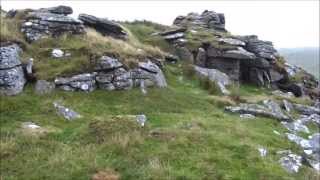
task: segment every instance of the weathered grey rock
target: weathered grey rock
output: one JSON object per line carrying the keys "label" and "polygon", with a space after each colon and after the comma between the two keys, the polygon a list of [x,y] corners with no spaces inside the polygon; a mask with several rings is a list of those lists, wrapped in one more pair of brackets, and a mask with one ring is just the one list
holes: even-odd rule
{"label": "weathered grey rock", "polygon": [[15,67],[21,65],[21,63],[19,53],[21,52],[21,48],[16,44],[12,44],[12,45],[0,47],[0,69],[7,69]]}
{"label": "weathered grey rock", "polygon": [[192,53],[185,47],[183,47],[177,46],[176,49],[176,54],[178,55],[179,59],[181,59],[183,61],[192,63],[194,62],[194,58]]}
{"label": "weathered grey rock", "polygon": [[21,63],[19,55],[19,52],[22,50],[15,44],[7,46],[1,47],[0,48],[0,95],[8,95],[6,96],[15,95],[21,93],[26,82],[26,80]]}
{"label": "weathered grey rock", "polygon": [[159,35],[160,35],[166,40],[172,42],[170,41],[175,41],[179,39],[181,39],[185,37],[185,33],[186,29],[184,28],[177,28],[179,29],[174,29],[159,33]]}
{"label": "weathered grey rock", "polygon": [[133,88],[133,80],[132,80],[130,72],[126,72],[120,75],[116,76],[115,77],[113,81],[113,84],[116,90],[129,90]]}
{"label": "weathered grey rock", "polygon": [[226,31],[225,28],[225,19],[224,14],[220,13],[215,13],[217,12],[205,10],[202,14],[192,13],[190,13],[186,16],[179,16],[174,20],[173,24],[182,27],[196,27],[194,28],[200,27],[217,30]]}
{"label": "weathered grey rock", "polygon": [[120,68],[124,65],[117,59],[109,56],[102,56],[98,61],[97,65],[95,69],[95,70],[100,71],[106,71],[113,70],[119,68]]}
{"label": "weathered grey rock", "polygon": [[90,15],[84,14],[80,14],[78,18],[82,21],[83,21],[85,25],[91,27],[95,29],[99,32],[105,36],[111,36],[115,38],[126,39],[128,34],[126,32],[120,25],[105,18],[100,18]]}
{"label": "weathered grey rock", "polygon": [[313,106],[320,109],[320,100],[318,99],[317,99],[314,104]]}
{"label": "weathered grey rock", "polygon": [[242,103],[238,106],[229,106],[225,107],[225,110],[229,112],[235,113],[246,114],[252,114],[256,116],[260,116],[272,118],[282,121],[287,121],[291,120],[289,117],[278,113],[272,112],[272,110],[264,106],[256,104],[248,104]]}
{"label": "weathered grey rock", "polygon": [[221,56],[222,57],[226,58],[241,59],[247,60],[248,59],[254,59],[256,58],[255,54],[252,53],[247,51],[243,48],[238,46],[236,50],[228,50],[222,53]]}
{"label": "weathered grey rock", "polygon": [[27,40],[27,41],[32,42],[38,40],[42,38],[51,37],[56,37],[61,35],[65,33],[77,34],[81,34],[84,33],[84,26],[83,26],[81,21],[76,20],[68,16],[62,14],[52,13],[47,10],[39,9],[41,10],[33,11],[29,12],[21,26],[21,32],[23,32]]}
{"label": "weathered grey rock", "polygon": [[33,63],[34,59],[32,58],[30,58],[27,63],[26,66],[26,71],[27,75],[32,75],[33,73],[32,68],[33,70]]}
{"label": "weathered grey rock", "polygon": [[240,118],[249,119],[253,119],[256,117],[254,115],[250,114],[240,114]]}
{"label": "weathered grey rock", "polygon": [[67,78],[56,78],[54,82],[57,87],[66,91],[72,91],[77,90],[90,92],[94,90],[96,87],[96,83],[95,78],[96,74],[94,73],[90,74],[88,73],[84,73],[86,74],[81,74],[77,75]]}
{"label": "weathered grey rock", "polygon": [[53,49],[51,53],[52,57],[57,58],[62,58],[64,56],[64,52],[60,49]]}
{"label": "weathered grey rock", "polygon": [[194,64],[201,67],[205,67],[206,65],[207,56],[206,58],[206,52],[203,48],[199,48],[198,51],[195,61],[195,62]]}
{"label": "weathered grey rock", "polygon": [[295,120],[297,121],[289,122],[281,122],[288,130],[294,133],[299,132],[310,133],[310,132],[307,126],[306,126],[299,120]]}
{"label": "weathered grey rock", "polygon": [[320,128],[320,115],[318,114],[312,114],[308,116],[306,115],[300,115],[302,116],[298,119],[304,124],[307,124],[312,122],[319,126]]}
{"label": "weathered grey rock", "polygon": [[320,109],[315,107],[306,105],[298,104],[294,103],[293,105],[295,110],[296,110],[303,114],[308,115],[316,114],[320,114]]}
{"label": "weathered grey rock", "polygon": [[313,147],[310,144],[309,140],[307,140],[297,135],[289,133],[286,133],[288,139],[293,142],[300,146],[303,149],[309,149]]}
{"label": "weathered grey rock", "polygon": [[[145,77],[154,83],[156,87],[162,88],[167,87],[167,83],[164,75],[161,69],[155,64],[150,61],[146,61],[148,62],[140,62],[139,65],[140,70],[143,70],[141,74],[142,74],[142,78]],[[136,76],[135,79],[137,78]]]}
{"label": "weathered grey rock", "polygon": [[56,102],[53,103],[53,104],[56,109],[58,114],[62,116],[66,119],[69,120],[73,120],[79,118],[83,117],[82,116],[76,112],[71,109],[65,107]]}
{"label": "weathered grey rock", "polygon": [[302,71],[302,68],[298,67],[299,66],[288,64],[290,63],[287,63],[283,64],[285,65],[285,69],[287,73],[289,76],[289,77],[293,77],[298,73]]}
{"label": "weathered grey rock", "polygon": [[253,36],[244,36],[240,37],[240,35],[238,38],[246,43],[246,50],[247,50],[253,53],[258,57],[266,59],[271,61],[276,60],[279,55],[277,51],[273,46],[272,42],[259,40],[257,36],[251,35]]}
{"label": "weathered grey rock", "polygon": [[272,100],[264,100],[263,103],[267,108],[271,110],[271,112],[275,113],[276,114],[278,115],[276,116],[282,117],[286,117],[286,116],[282,111],[280,105],[276,102]]}
{"label": "weathered grey rock", "polygon": [[230,92],[224,87],[231,84],[231,80],[230,79],[225,73],[221,72],[220,71],[215,69],[211,69],[203,68],[198,66],[194,66],[194,69],[198,75],[199,76],[204,78],[208,78],[211,81],[217,83],[217,84],[219,87],[221,92],[226,95],[230,94]]}
{"label": "weathered grey rock", "polygon": [[284,109],[288,112],[291,112],[293,110],[293,106],[292,103],[291,103],[288,101],[284,99],[283,101],[283,105]]}
{"label": "weathered grey rock", "polygon": [[136,120],[140,125],[142,127],[144,127],[147,120],[147,117],[143,114],[139,115],[136,116]]}
{"label": "weathered grey rock", "polygon": [[43,95],[43,94],[47,94],[51,93],[54,89],[55,88],[55,84],[51,82],[45,81],[47,80],[39,80],[36,82],[35,89],[36,94]]}
{"label": "weathered grey rock", "polygon": [[287,84],[278,84],[279,89],[280,89],[287,92],[292,92],[296,97],[300,97],[305,95],[306,94],[305,92],[305,88],[303,84],[301,83],[291,83]]}
{"label": "weathered grey rock", "polygon": [[285,98],[290,98],[288,99],[295,97],[293,93],[291,92],[289,92],[285,93],[279,90],[276,90],[271,92],[273,93],[271,94]]}
{"label": "weathered grey rock", "polygon": [[18,11],[19,10],[13,9],[9,10],[5,15],[6,18],[14,18],[16,15]]}
{"label": "weathered grey rock", "polygon": [[246,43],[238,39],[230,38],[220,38],[219,40],[218,38],[218,42],[219,42],[231,45],[238,46],[245,46],[246,44]]}
{"label": "weathered grey rock", "polygon": [[60,6],[53,7],[49,8],[43,8],[38,10],[38,11],[43,12],[47,12],[51,13],[64,15],[68,15],[73,13],[73,11],[71,7],[67,6],[60,5]]}
{"label": "weathered grey rock", "polygon": [[297,173],[302,165],[302,157],[298,155],[294,154],[290,152],[290,153],[285,154],[283,157],[281,157],[279,161],[282,167],[288,171],[290,173]]}

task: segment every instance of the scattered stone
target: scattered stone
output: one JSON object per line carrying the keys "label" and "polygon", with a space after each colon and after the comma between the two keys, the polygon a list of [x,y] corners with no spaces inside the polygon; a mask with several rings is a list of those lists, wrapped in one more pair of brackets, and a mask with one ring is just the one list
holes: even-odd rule
{"label": "scattered stone", "polygon": [[136,116],[136,120],[140,125],[142,127],[144,127],[147,120],[147,117],[143,114],[139,115]]}
{"label": "scattered stone", "polygon": [[100,18],[90,15],[84,14],[80,14],[78,18],[85,23],[83,24],[90,27],[91,27],[95,29],[103,35],[106,36],[111,36],[115,38],[126,39],[128,35],[124,29],[118,24],[114,22],[110,21],[105,18]]}
{"label": "scattered stone", "polygon": [[301,121],[299,120],[297,120],[293,122],[281,122],[281,124],[282,124],[290,131],[295,133],[298,132],[310,133],[310,132],[307,126],[303,125]]}
{"label": "scattered stone", "polygon": [[[302,157],[298,155],[294,154],[290,152],[291,153],[286,154],[285,156],[281,157],[279,161],[282,167],[288,171],[288,172],[293,173],[297,173],[302,165]],[[285,151],[284,153],[286,153]]]}
{"label": "scattered stone", "polygon": [[55,88],[55,84],[51,82],[49,82],[45,80],[39,80],[36,82],[35,89],[36,94],[42,95],[51,93],[54,89]]}
{"label": "scattered stone", "polygon": [[194,66],[194,69],[199,76],[205,78],[207,78],[212,82],[218,83],[217,84],[220,89],[221,93],[223,93],[224,95],[228,95],[231,93],[224,87],[231,84],[231,80],[229,78],[225,73],[221,72],[220,71],[215,69],[211,69],[203,68],[198,66]]}
{"label": "scattered stone", "polygon": [[263,148],[258,148],[258,152],[259,151],[261,157],[265,157],[267,154],[267,149]]}
{"label": "scattered stone", "polygon": [[84,73],[86,74],[81,74],[77,75],[67,78],[56,78],[54,82],[56,86],[66,91],[73,91],[77,90],[89,92],[93,91],[96,87],[96,83],[95,78],[96,74],[94,73],[90,74],[88,73]]}
{"label": "scattered stone", "polygon": [[288,139],[293,142],[300,146],[301,148],[306,149],[310,149],[311,147],[311,146],[308,140],[305,139],[301,137],[294,134],[288,133],[286,133]]}
{"label": "scattered stone", "polygon": [[52,57],[56,58],[60,58],[64,57],[64,52],[60,49],[53,49],[51,53]]}
{"label": "scattered stone", "polygon": [[277,113],[266,107],[261,105],[256,104],[252,104],[240,103],[240,105],[238,106],[229,106],[225,107],[225,110],[233,113],[248,114],[252,114],[256,116],[260,116],[272,118],[282,121],[288,121],[292,120],[287,116],[279,113]]}
{"label": "scattered stone", "polygon": [[83,117],[82,116],[76,112],[71,109],[65,107],[56,102],[53,103],[53,104],[56,109],[58,114],[62,116],[66,119],[69,120],[73,120],[79,118]]}
{"label": "scattered stone", "polygon": [[253,119],[256,117],[254,115],[250,114],[240,114],[240,118],[249,119]]}
{"label": "scattered stone", "polygon": [[309,115],[316,114],[320,115],[320,109],[312,106],[304,105],[300,104],[296,104],[294,103],[293,105],[294,109],[305,115]]}
{"label": "scattered stone", "polygon": [[16,95],[22,92],[25,84],[26,83],[26,79],[21,64],[19,53],[21,50],[18,45],[14,44],[12,45],[0,47],[0,95],[8,95],[6,96]]}
{"label": "scattered stone", "polygon": [[38,125],[32,122],[23,122],[21,125],[22,134],[23,132],[26,135],[39,135],[49,132],[49,130]]}

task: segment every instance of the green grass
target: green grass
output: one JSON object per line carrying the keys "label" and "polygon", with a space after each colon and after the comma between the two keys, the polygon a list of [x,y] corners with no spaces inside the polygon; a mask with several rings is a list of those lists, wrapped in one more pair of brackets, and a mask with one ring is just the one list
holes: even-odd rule
{"label": "green grass", "polygon": [[[165,72],[169,85],[167,89],[148,89],[148,94],[144,95],[137,89],[129,91],[115,91],[111,92],[99,90],[90,93],[57,91],[47,96],[37,96],[33,91],[33,85],[28,85],[22,94],[12,97],[2,97],[0,106],[1,120],[1,149],[0,153],[1,161],[0,171],[2,179],[88,179],[97,171],[103,169],[111,169],[118,172],[122,179],[241,179],[245,180],[256,179],[318,179],[310,168],[305,167],[296,175],[288,174],[279,165],[276,151],[286,149],[300,151],[293,143],[289,143],[286,138],[276,135],[271,131],[276,130],[282,133],[287,132],[276,120],[261,118],[254,120],[241,120],[238,115],[225,113],[222,107],[214,105],[215,99],[199,86],[198,82],[186,79],[179,80],[180,70],[179,65],[169,65]],[[83,117],[71,122],[65,120],[56,114],[51,102],[58,101],[80,113]],[[32,121],[43,127],[56,130],[40,136],[27,136],[19,132],[21,122]],[[137,127],[127,115],[142,114],[146,114],[148,119],[146,127],[142,128]],[[261,158],[257,149],[260,145],[268,149],[267,157]],[[250,96],[256,96],[255,90],[248,86],[246,92],[250,90]]]}

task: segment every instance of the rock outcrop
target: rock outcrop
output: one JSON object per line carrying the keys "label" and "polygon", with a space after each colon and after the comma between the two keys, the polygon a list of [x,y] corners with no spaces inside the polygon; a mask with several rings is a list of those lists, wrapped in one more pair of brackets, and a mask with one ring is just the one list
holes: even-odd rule
{"label": "rock outcrop", "polygon": [[14,95],[18,94],[23,91],[24,86],[26,82],[26,80],[22,66],[20,59],[19,53],[21,50],[18,45],[14,44],[6,46],[0,48],[0,94],[3,95]]}
{"label": "rock outcrop", "polygon": [[81,21],[76,20],[71,17],[67,16],[67,14],[71,14],[73,10],[69,7],[63,6],[56,7],[36,10],[29,12],[25,18],[24,16],[24,21],[21,26],[21,30],[25,35],[26,39],[30,42],[38,40],[42,38],[49,37],[56,37],[60,35],[65,33],[78,34],[84,33],[84,27]]}
{"label": "rock outcrop", "polygon": [[126,32],[120,25],[105,18],[100,18],[90,15],[84,14],[80,14],[78,18],[85,23],[83,24],[90,27],[91,27],[95,29],[99,32],[105,36],[111,36],[115,38],[126,39],[128,35]]}
{"label": "rock outcrop", "polygon": [[175,19],[173,24],[182,27],[196,27],[194,28],[200,27],[218,30],[222,31],[226,31],[225,26],[225,19],[224,14],[220,13],[215,13],[217,12],[205,10],[202,14],[194,13],[190,13],[186,16],[179,16]]}
{"label": "rock outcrop", "polygon": [[60,77],[55,79],[55,83],[56,87],[66,91],[83,91],[90,92],[97,88],[111,91],[112,90],[128,90],[134,87],[141,87],[141,84],[146,87],[152,86],[162,88],[167,86],[166,80],[162,71],[156,64],[150,61],[144,62],[140,62],[137,68],[126,70],[122,63],[116,58],[108,56],[103,56],[97,60],[98,62],[94,70],[94,72],[75,75],[70,77]]}

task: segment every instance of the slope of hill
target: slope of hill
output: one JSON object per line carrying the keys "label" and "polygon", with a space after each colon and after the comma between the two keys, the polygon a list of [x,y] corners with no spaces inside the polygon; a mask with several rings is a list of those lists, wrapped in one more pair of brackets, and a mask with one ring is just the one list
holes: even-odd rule
{"label": "slope of hill", "polygon": [[305,48],[280,48],[279,50],[280,54],[284,56],[289,63],[299,66],[303,68],[314,75],[319,78],[320,68],[319,70],[320,66],[319,51],[320,51],[318,47],[309,47]]}
{"label": "slope of hill", "polygon": [[[251,78],[262,83],[270,81],[267,70],[271,68],[268,59],[276,60],[272,79],[285,78],[278,72],[285,71],[284,60],[274,56],[276,52],[271,42],[259,40],[256,36],[237,37],[224,30],[224,15],[206,11],[202,14],[209,18],[219,19],[219,23],[205,23],[195,14],[188,14],[197,20],[189,22],[192,18],[178,17],[175,22],[190,27],[204,26],[196,29],[168,27],[146,21],[121,24],[87,15],[81,16],[89,22],[96,22],[85,26],[77,21],[67,16],[72,11],[70,7],[60,7],[41,9],[37,11],[25,10],[14,12],[11,18],[1,18],[1,32],[0,91],[6,92],[16,85],[22,85],[20,91],[12,96],[1,96],[0,107],[0,179],[84,179],[102,180],[135,179],[260,179],[298,180],[302,179],[319,180],[320,174],[316,171],[317,165],[313,160],[317,158],[319,146],[307,137],[312,136],[317,140],[320,125],[317,120],[320,110],[314,100],[309,97],[296,97],[291,93],[271,90],[268,85],[260,86],[242,82],[238,79],[249,74],[239,73],[241,57],[245,62],[251,61],[253,69],[262,79],[256,78],[254,73]],[[196,72],[192,61],[187,61],[187,58],[193,59],[196,52],[199,63],[211,60],[215,66],[215,58],[228,65],[237,65],[237,70],[232,66],[223,69],[229,70],[237,81],[230,83],[229,76],[215,69],[208,69],[207,76],[203,77]],[[213,59],[207,59],[205,46],[209,49]],[[227,106],[240,111],[227,113]],[[157,86],[156,82],[160,79],[166,86]],[[21,54],[12,44],[21,46]],[[180,58],[175,55],[176,49],[180,49]],[[243,40],[249,43],[251,47],[245,47]],[[39,80],[47,82],[40,86]],[[188,42],[185,47],[177,46]],[[27,78],[17,82],[22,76]],[[244,49],[251,49],[255,54]],[[21,77],[16,74],[19,69]],[[135,78],[137,73],[141,79]],[[250,65],[242,64],[244,68]],[[305,141],[309,146],[305,147]]]}

